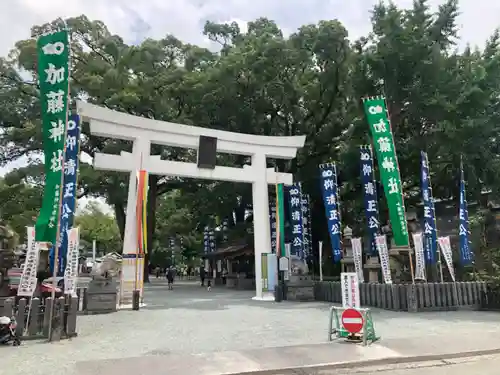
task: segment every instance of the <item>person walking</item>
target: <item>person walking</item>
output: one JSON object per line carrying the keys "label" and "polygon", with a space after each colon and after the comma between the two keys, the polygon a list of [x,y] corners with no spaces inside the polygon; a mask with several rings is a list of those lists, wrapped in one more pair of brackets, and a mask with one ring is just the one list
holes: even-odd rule
{"label": "person walking", "polygon": [[224,268],[222,272],[222,279],[223,285],[226,285],[227,281],[227,276],[228,274],[227,269]]}
{"label": "person walking", "polygon": [[205,284],[205,278],[206,274],[204,266],[202,266],[204,265],[200,266],[200,272],[201,286],[204,286]]}
{"label": "person walking", "polygon": [[169,267],[167,271],[167,275],[166,275],[168,283],[168,290],[173,290],[174,272],[173,268],[171,267]]}

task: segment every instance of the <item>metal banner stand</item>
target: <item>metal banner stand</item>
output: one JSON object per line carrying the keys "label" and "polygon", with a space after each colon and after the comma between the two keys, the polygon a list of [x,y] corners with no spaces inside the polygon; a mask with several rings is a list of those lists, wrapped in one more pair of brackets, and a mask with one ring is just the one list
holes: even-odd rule
{"label": "metal banner stand", "polygon": [[346,331],[342,325],[339,316],[340,315],[348,308],[331,306],[329,313],[328,341],[333,341],[341,338],[345,338],[347,342],[357,343],[362,342],[364,347],[381,339],[376,335],[370,308],[356,308],[362,315],[364,320],[363,329],[359,334],[352,334]]}

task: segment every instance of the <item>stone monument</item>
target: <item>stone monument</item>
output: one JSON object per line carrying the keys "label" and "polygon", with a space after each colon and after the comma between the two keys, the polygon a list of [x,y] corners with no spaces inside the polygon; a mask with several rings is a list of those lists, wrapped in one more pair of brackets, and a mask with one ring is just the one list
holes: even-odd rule
{"label": "stone monument", "polygon": [[86,313],[94,314],[115,312],[117,309],[117,302],[118,285],[116,280],[118,279],[121,271],[122,261],[120,254],[110,253],[104,256],[99,264],[93,268],[91,273],[92,279],[89,283],[87,290],[87,306]]}
{"label": "stone monument", "polygon": [[289,279],[286,284],[287,296],[287,300],[304,301],[310,301],[314,300],[314,283],[309,273],[307,262],[296,255],[290,255],[290,272]]}
{"label": "stone monument", "polygon": [[[390,236],[390,245],[389,250],[390,262],[392,277],[394,283],[411,282],[412,278],[410,267],[410,257],[413,253],[413,251],[409,244],[405,246],[397,246],[392,235],[392,230],[390,223],[382,228],[385,233]],[[417,221],[416,213],[411,211],[406,214],[409,235],[411,238],[411,230],[414,226]]]}

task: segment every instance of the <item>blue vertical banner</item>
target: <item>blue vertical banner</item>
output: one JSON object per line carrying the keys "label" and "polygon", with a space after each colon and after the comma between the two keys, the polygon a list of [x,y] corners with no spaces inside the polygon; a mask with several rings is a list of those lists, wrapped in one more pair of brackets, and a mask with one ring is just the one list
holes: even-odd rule
{"label": "blue vertical banner", "polygon": [[170,237],[169,239],[170,257],[171,262],[171,266],[173,266],[175,262],[174,249],[175,251],[175,239],[174,237]]}
{"label": "blue vertical banner", "polygon": [[466,197],[466,188],[465,183],[463,163],[461,157],[460,168],[460,187],[459,218],[459,229],[460,251],[460,260],[461,264],[465,266],[473,264],[473,254],[470,248],[469,235],[469,226],[468,209]]}
{"label": "blue vertical banner", "polygon": [[[59,227],[59,243],[60,245],[58,253],[58,267],[57,276],[64,276],[64,271],[67,263],[66,258],[68,246],[68,238],[67,231],[73,227],[75,206],[76,206],[77,178],[78,173],[79,155],[80,124],[78,115],[71,115],[68,120],[66,139],[66,144],[64,160],[64,166],[63,187],[61,205],[61,215]],[[54,255],[55,249],[53,246],[50,251],[50,269],[53,270],[54,264]]]}
{"label": "blue vertical banner", "polygon": [[228,227],[229,219],[227,218],[225,218],[222,223],[222,227],[223,241],[225,244],[228,240]]}
{"label": "blue vertical banner", "polygon": [[215,233],[213,229],[212,228],[209,232],[209,243],[210,247],[209,251],[213,253],[216,249],[216,244]]}
{"label": "blue vertical banner", "polygon": [[374,176],[374,170],[373,155],[371,146],[360,146],[360,171],[364,197],[365,216],[366,216],[367,229],[371,243],[370,248],[370,255],[375,256],[378,254],[375,242],[375,238],[379,233],[380,228],[378,204],[378,198]]}
{"label": "blue vertical banner", "polygon": [[290,219],[292,240],[291,247],[291,255],[297,256],[301,259],[304,259],[303,237],[303,233],[301,203],[301,192],[300,185],[297,183],[289,187],[289,192]]}
{"label": "blue vertical banner", "polygon": [[338,262],[342,259],[341,236],[341,227],[339,211],[338,190],[336,165],[333,163],[319,165],[321,186],[329,232],[331,241],[333,260],[334,262]]}
{"label": "blue vertical banner", "polygon": [[271,202],[269,204],[270,219],[270,223],[271,245],[271,251],[272,253],[276,253],[277,243],[277,229],[276,224],[277,226],[276,219],[276,202]]}
{"label": "blue vertical banner", "polygon": [[[302,194],[301,199],[301,204],[303,235],[304,259],[308,259],[312,252],[311,229],[310,203],[310,199],[308,194]],[[302,186],[301,189],[302,192]]]}
{"label": "blue vertical banner", "polygon": [[424,226],[423,235],[424,233],[423,243],[425,258],[427,264],[432,265],[436,263],[437,255],[437,236],[435,216],[434,203],[430,178],[429,165],[427,153],[421,150],[421,186],[424,212],[423,216]]}
{"label": "blue vertical banner", "polygon": [[209,227],[207,226],[205,226],[203,234],[203,245],[204,254],[206,254],[210,252],[210,248],[209,231]]}

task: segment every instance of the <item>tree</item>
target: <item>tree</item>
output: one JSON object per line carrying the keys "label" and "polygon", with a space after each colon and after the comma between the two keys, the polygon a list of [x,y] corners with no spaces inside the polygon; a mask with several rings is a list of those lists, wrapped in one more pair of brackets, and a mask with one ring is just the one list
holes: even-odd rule
{"label": "tree", "polygon": [[[381,94],[386,95],[398,156],[399,165],[408,197],[406,202],[413,206],[420,201],[419,191],[420,181],[419,170],[420,150],[428,151],[435,197],[449,198],[457,195],[459,156],[463,155],[469,174],[469,191],[477,199],[483,189],[498,186],[498,145],[494,140],[498,130],[498,112],[499,64],[498,33],[494,34],[483,51],[472,52],[469,47],[462,53],[456,52],[458,4],[456,0],[449,0],[439,8],[437,14],[430,13],[427,0],[417,0],[411,9],[403,10],[393,5],[380,4],[375,7],[372,16],[373,33],[355,43],[357,52],[354,88],[357,97]],[[366,130],[365,119],[361,115],[354,131],[359,139],[365,137]]]}
{"label": "tree", "polygon": [[39,210],[42,200],[42,196],[43,192],[41,186],[24,182],[17,173],[17,171],[13,171],[0,181],[0,216],[4,222],[8,223],[9,227],[17,234],[20,243],[24,243],[27,235],[26,226],[33,226]]}
{"label": "tree", "polygon": [[[339,163],[343,222],[361,228],[362,196],[359,180],[358,146],[371,141],[359,98],[383,93],[387,98],[408,207],[415,207],[419,200],[419,153],[422,148],[429,154],[435,198],[456,197],[458,162],[463,155],[469,182],[468,191],[478,199],[483,189],[500,190],[498,141],[500,72],[499,33],[494,33],[483,50],[456,51],[457,0],[449,0],[432,15],[425,0],[416,0],[411,9],[401,9],[392,4],[375,5],[372,16],[372,33],[355,41],[349,41],[347,31],[340,22],[333,20],[303,26],[287,38],[273,21],[261,18],[249,23],[247,33],[242,33],[237,24],[206,23],[203,33],[222,47],[216,52],[185,43],[170,35],[158,40],[149,39],[136,46],[126,45],[121,37],[111,34],[103,23],[81,16],[67,20],[73,40],[72,97],[84,96],[90,102],[139,116],[231,131],[274,136],[307,135],[306,145],[292,162],[269,161],[269,166],[295,175],[312,199],[314,239],[328,241],[317,173],[317,164],[334,160]],[[250,185],[149,176],[148,209],[148,254],[161,247],[168,236],[180,234],[196,247],[204,225],[213,225],[215,218],[230,217],[236,211],[236,224],[243,222],[245,210],[252,205]],[[34,156],[41,150],[35,38],[17,43],[10,57],[0,61],[0,163],[4,164],[23,155]],[[80,173],[81,195],[102,196],[113,207],[120,234],[124,233],[127,176],[116,173],[101,173],[83,165]],[[132,148],[128,142],[93,137],[84,125],[81,150],[91,156],[98,152],[115,153]],[[151,153],[171,160],[194,161],[196,155],[192,151],[154,145]],[[223,155],[217,158],[220,165],[242,166],[250,161],[247,156]],[[19,66],[33,76],[33,82],[26,82],[19,73]],[[32,27],[34,36],[46,29],[48,25]]]}
{"label": "tree", "polygon": [[122,244],[117,224],[115,219],[112,215],[105,213],[97,201],[90,201],[85,207],[83,211],[75,217],[75,226],[80,227],[80,240],[82,244],[88,247],[91,247],[94,240],[96,241],[97,249],[99,253],[121,252]]}

